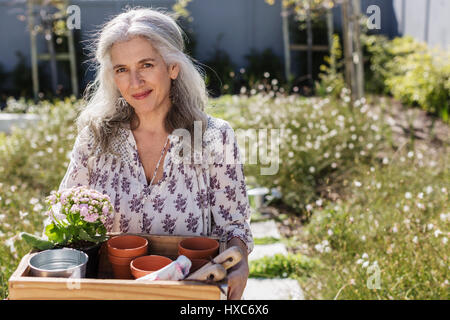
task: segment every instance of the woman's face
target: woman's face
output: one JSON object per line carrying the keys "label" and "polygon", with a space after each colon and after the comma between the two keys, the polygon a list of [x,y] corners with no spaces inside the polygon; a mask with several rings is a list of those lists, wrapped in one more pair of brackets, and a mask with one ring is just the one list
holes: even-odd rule
{"label": "woman's face", "polygon": [[115,83],[122,96],[135,110],[138,115],[144,115],[153,112],[164,112],[169,110],[171,106],[169,95],[172,79],[176,79],[178,75],[179,69],[177,65],[167,66],[160,54],[156,51],[148,40],[142,37],[135,37],[127,41],[114,43],[110,51]]}

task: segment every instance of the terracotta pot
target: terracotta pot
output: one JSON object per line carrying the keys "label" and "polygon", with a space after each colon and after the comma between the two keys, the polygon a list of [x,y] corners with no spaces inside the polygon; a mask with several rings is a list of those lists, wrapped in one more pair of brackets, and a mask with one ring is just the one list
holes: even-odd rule
{"label": "terracotta pot", "polygon": [[135,257],[123,258],[125,257],[118,257],[108,254],[108,258],[111,264],[113,270],[114,276],[117,279],[132,279],[132,277],[130,269],[130,264],[133,259],[135,259]]}
{"label": "terracotta pot", "polygon": [[181,241],[178,245],[178,254],[183,255],[191,259],[211,259],[215,257],[218,253],[219,245],[219,241],[205,237],[191,237],[193,238],[188,238]]}
{"label": "terracotta pot", "polygon": [[137,258],[132,261],[130,266],[131,270],[131,274],[137,279],[160,269],[172,263],[172,260],[166,257],[157,255],[149,255],[147,256],[142,256]]}
{"label": "terracotta pot", "polygon": [[190,259],[192,263],[191,267],[189,271],[190,274],[196,271],[209,262],[209,260],[205,259]]}
{"label": "terracotta pot", "polygon": [[107,241],[108,254],[113,255],[117,257],[131,257],[135,258],[147,254],[148,245],[148,241],[144,238],[139,236],[131,235],[121,235],[112,238]]}

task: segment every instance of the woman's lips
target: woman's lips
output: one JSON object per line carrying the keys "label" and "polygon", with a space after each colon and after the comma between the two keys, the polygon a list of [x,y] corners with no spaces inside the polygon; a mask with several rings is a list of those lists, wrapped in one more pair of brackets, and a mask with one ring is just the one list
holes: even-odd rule
{"label": "woman's lips", "polygon": [[153,90],[149,90],[145,91],[145,92],[133,95],[132,94],[133,98],[140,100],[141,99],[142,99],[146,98],[152,91]]}

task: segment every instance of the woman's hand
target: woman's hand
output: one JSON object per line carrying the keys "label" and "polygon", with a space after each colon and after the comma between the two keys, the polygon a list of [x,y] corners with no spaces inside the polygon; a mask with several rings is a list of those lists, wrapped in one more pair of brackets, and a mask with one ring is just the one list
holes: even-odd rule
{"label": "woman's hand", "polygon": [[241,251],[244,255],[239,263],[234,266],[228,270],[228,276],[227,274],[228,282],[228,300],[240,300],[246,286],[247,281],[249,274],[249,270],[247,252],[247,248],[243,241],[238,238],[233,238],[228,242],[227,247],[237,246],[241,248]]}

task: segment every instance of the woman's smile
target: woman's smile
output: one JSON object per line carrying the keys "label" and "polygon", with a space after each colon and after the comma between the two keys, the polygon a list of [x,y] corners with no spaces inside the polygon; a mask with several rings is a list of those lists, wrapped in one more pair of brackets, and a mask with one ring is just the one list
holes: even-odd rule
{"label": "woman's smile", "polygon": [[144,99],[154,90],[148,90],[135,94],[132,95],[134,99],[140,100]]}

